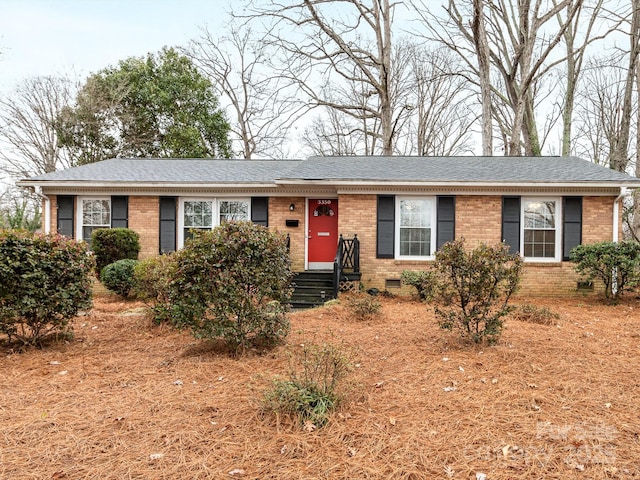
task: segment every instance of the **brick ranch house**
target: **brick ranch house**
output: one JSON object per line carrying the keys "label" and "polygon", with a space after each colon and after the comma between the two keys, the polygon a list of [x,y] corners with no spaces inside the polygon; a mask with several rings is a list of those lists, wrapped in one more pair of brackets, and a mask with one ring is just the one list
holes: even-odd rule
{"label": "brick ranch house", "polygon": [[340,236],[359,239],[359,278],[366,288],[399,289],[401,271],[425,269],[439,246],[455,238],[464,238],[471,247],[482,242],[493,244],[504,241],[523,256],[525,263],[521,292],[536,295],[556,295],[576,292],[579,278],[568,261],[569,251],[578,244],[622,239],[622,199],[629,189],[640,187],[640,180],[575,157],[313,157],[302,160],[123,159],[113,159],[21,180],[17,185],[36,188],[44,198],[43,230],[88,240],[95,228],[128,227],[140,233],[141,259],[181,248],[191,229],[209,229],[226,220],[247,219],[289,235],[293,271],[332,270]]}

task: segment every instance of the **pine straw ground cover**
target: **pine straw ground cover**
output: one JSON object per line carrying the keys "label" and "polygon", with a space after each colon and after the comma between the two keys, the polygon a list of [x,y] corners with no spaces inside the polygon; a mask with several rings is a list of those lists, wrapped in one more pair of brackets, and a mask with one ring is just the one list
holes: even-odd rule
{"label": "pine straw ground cover", "polygon": [[[15,354],[3,343],[0,367],[0,479],[447,479],[474,479],[480,471],[489,479],[581,479],[640,478],[640,449],[639,300],[635,299],[610,307],[590,297],[555,301],[528,298],[526,302],[548,307],[561,318],[550,326],[510,320],[498,346],[484,348],[465,345],[439,330],[427,306],[409,300],[383,299],[382,315],[376,319],[356,322],[341,305],[290,314],[293,327],[287,345],[266,353],[250,352],[235,360],[211,343],[195,341],[189,334],[150,324],[137,304],[102,295],[89,315],[75,319],[75,340]],[[306,432],[294,421],[260,413],[260,396],[274,375],[287,373],[287,349],[300,348],[300,343],[324,341],[342,343],[355,351],[357,365],[349,376],[348,397],[324,428]]]}

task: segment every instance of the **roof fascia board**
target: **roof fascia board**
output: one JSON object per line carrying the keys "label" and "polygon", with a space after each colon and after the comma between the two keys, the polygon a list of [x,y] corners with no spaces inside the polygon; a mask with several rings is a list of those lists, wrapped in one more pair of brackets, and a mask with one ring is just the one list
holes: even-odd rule
{"label": "roof fascia board", "polygon": [[352,189],[338,188],[336,192],[340,195],[374,195],[378,194],[401,195],[438,195],[483,196],[520,195],[565,195],[588,196],[617,196],[621,188],[617,186],[602,188],[582,188],[578,187],[568,188],[536,188],[508,187],[498,188],[494,186],[493,188],[477,189],[444,188],[426,188],[422,187],[400,188],[372,189],[368,188],[358,189]]}
{"label": "roof fascia board", "polygon": [[278,185],[314,185],[318,186],[323,185],[340,187],[341,186],[389,188],[408,187],[443,187],[451,189],[456,188],[498,188],[502,187],[515,188],[616,188],[623,186],[629,188],[640,188],[640,180],[636,181],[631,180],[623,182],[612,181],[576,182],[468,182],[451,181],[433,182],[426,181],[422,182],[418,181],[355,181],[349,180],[343,181],[321,180],[275,180]]}
{"label": "roof fascia board", "polygon": [[196,183],[175,183],[153,182],[93,182],[89,180],[81,181],[34,181],[23,180],[16,182],[16,186],[25,187],[36,186],[45,188],[105,188],[131,189],[136,188],[143,189],[147,188],[174,189],[179,189],[226,188],[256,188],[261,189],[274,188],[278,188],[278,185],[271,183],[208,183],[204,182]]}
{"label": "roof fascia board", "polygon": [[337,195],[336,190],[327,188],[319,189],[280,188],[271,190],[250,188],[232,188],[216,189],[203,187],[199,188],[133,188],[123,189],[122,186],[111,188],[98,188],[86,186],[80,188],[64,187],[43,188],[43,193],[47,195],[77,195],[81,196],[116,195],[143,196],[201,196],[205,197],[212,196],[258,196],[281,197],[316,197],[320,198]]}

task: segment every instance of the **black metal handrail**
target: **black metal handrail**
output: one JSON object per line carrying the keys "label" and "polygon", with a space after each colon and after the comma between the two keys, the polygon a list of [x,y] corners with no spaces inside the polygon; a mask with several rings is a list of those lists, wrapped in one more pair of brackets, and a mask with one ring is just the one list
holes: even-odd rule
{"label": "black metal handrail", "polygon": [[354,273],[360,273],[360,255],[359,240],[356,233],[353,239],[344,239],[342,234],[340,234],[336,254],[334,259],[333,272],[333,298],[337,298],[343,271],[346,270],[350,270]]}

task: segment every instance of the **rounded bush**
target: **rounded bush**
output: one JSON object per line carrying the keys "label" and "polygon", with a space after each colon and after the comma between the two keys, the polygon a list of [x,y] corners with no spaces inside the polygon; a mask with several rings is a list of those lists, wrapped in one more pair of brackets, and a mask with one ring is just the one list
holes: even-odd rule
{"label": "rounded bush", "polygon": [[139,261],[130,259],[122,259],[108,265],[101,270],[100,275],[100,280],[107,289],[123,297],[128,297],[135,284],[134,270]]}
{"label": "rounded bush", "polygon": [[171,320],[177,327],[189,327],[197,338],[221,338],[236,351],[257,344],[272,344],[282,340],[289,332],[289,323],[286,317],[291,293],[290,283],[292,275],[285,236],[249,222],[230,222],[217,227],[212,231],[197,232],[176,255],[176,276],[170,283],[167,305],[171,313]]}
{"label": "rounded bush", "polygon": [[105,228],[92,231],[91,249],[94,253],[96,261],[96,272],[100,273],[104,267],[121,259],[137,259],[140,249],[139,237],[138,233],[127,228]]}
{"label": "rounded bush", "polygon": [[574,268],[578,273],[585,274],[589,280],[600,279],[605,287],[605,297],[616,301],[624,292],[640,284],[640,243],[633,241],[623,241],[621,242],[602,242],[576,246],[570,253],[570,260],[575,264]]}
{"label": "rounded bush", "polygon": [[0,231],[0,332],[5,333],[10,340],[15,339],[26,345],[41,345],[43,340],[49,335],[70,334],[72,330],[70,320],[82,309],[91,308],[91,283],[90,274],[94,267],[94,262],[85,243],[76,241],[59,235],[47,235],[16,231]]}

